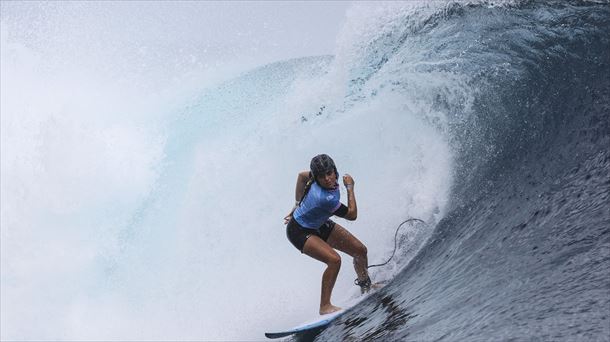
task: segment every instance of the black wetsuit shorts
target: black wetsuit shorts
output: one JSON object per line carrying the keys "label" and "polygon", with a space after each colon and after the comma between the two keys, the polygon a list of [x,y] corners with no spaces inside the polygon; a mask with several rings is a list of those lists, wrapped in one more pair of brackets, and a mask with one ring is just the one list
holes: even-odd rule
{"label": "black wetsuit shorts", "polygon": [[331,219],[327,220],[318,230],[314,229],[309,229],[303,227],[292,217],[286,228],[286,232],[288,239],[297,249],[303,253],[303,249],[306,241],[310,236],[314,235],[319,237],[326,242],[334,228],[335,224]]}

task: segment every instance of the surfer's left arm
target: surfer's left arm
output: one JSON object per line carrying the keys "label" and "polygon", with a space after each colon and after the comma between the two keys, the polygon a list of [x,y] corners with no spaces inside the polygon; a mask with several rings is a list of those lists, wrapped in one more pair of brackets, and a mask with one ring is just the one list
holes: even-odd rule
{"label": "surfer's left arm", "polygon": [[347,190],[348,203],[347,207],[348,207],[347,213],[344,218],[351,221],[356,220],[357,216],[357,208],[354,190],[354,179],[348,174],[343,175],[343,182]]}

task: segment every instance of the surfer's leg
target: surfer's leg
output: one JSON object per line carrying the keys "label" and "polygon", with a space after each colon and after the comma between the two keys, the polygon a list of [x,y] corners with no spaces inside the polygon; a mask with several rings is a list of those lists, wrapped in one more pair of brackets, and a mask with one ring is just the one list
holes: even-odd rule
{"label": "surfer's leg", "polygon": [[354,267],[359,280],[365,280],[368,276],[368,264],[367,249],[365,245],[361,242],[346,229],[338,224],[335,223],[334,228],[326,242],[331,246],[353,257]]}
{"label": "surfer's leg", "polygon": [[330,301],[333,288],[339,272],[341,264],[341,259],[338,253],[318,236],[314,235],[310,235],[303,248],[303,253],[315,259],[323,262],[327,264],[327,267],[323,274],[321,288],[320,314],[325,314],[340,310],[340,308],[333,306]]}

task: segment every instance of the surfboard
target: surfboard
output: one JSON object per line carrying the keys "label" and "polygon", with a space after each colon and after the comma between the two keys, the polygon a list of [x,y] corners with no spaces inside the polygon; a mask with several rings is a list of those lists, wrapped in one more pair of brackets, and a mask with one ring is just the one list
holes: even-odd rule
{"label": "surfboard", "polygon": [[276,332],[269,332],[265,333],[265,336],[270,339],[275,339],[292,335],[310,335],[314,337],[325,329],[334,321],[343,315],[348,310],[356,305],[377,291],[385,285],[388,281],[383,281],[381,282],[376,282],[374,288],[366,294],[361,296],[358,300],[348,307],[329,314],[319,316],[317,319],[307,322],[288,330]]}
{"label": "surfboard", "polygon": [[331,322],[339,317],[345,312],[345,308],[336,312],[327,315],[323,315],[317,320],[307,323],[302,324],[294,328],[279,332],[265,333],[265,336],[270,339],[274,339],[288,336],[296,334],[309,333],[316,333],[321,331],[327,327]]}

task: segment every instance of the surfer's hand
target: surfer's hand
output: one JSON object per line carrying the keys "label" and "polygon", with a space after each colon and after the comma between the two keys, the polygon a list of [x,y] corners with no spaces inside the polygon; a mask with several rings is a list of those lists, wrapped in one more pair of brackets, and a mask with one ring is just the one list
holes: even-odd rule
{"label": "surfer's hand", "polygon": [[292,218],[293,213],[296,209],[298,205],[298,202],[296,202],[295,205],[289,213],[289,214],[284,217],[284,224],[288,224]]}
{"label": "surfer's hand", "polygon": [[288,221],[289,223],[291,218],[292,220],[292,213],[294,213],[295,209],[296,211],[300,203],[300,201],[295,201],[294,203],[294,207],[292,207],[292,209],[284,219],[284,224],[288,224]]}
{"label": "surfer's hand", "polygon": [[290,221],[292,217],[292,210],[288,215],[284,217],[284,224],[288,224]]}
{"label": "surfer's hand", "polygon": [[346,187],[346,188],[350,188],[347,186],[349,186],[353,187],[354,183],[354,181],[350,174],[345,174],[343,177],[343,182]]}

